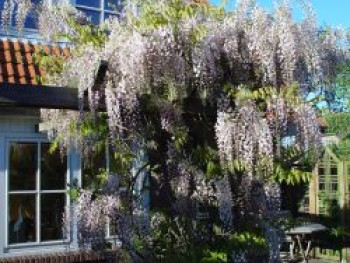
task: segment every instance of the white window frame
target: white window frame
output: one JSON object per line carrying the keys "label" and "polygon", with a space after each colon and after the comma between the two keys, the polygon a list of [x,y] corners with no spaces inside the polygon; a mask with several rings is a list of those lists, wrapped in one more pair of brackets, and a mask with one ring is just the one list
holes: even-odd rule
{"label": "white window frame", "polygon": [[76,0],[74,0],[74,5],[78,10],[83,11],[83,10],[99,12],[100,18],[99,24],[102,24],[105,20],[106,14],[113,15],[118,15],[118,13],[116,11],[110,10],[105,9],[105,1],[108,1],[106,0],[94,0],[96,1],[100,1],[100,7],[91,7],[87,5],[76,4]]}
{"label": "white window frame", "polygon": [[[70,198],[67,192],[68,187],[63,190],[40,190],[40,178],[41,162],[39,157],[41,157],[41,149],[40,145],[49,143],[49,141],[41,136],[30,136],[26,136],[14,137],[5,137],[5,190],[6,191],[5,198],[5,214],[4,212],[5,220],[4,228],[5,238],[5,249],[25,248],[32,247],[46,246],[59,245],[69,245],[69,239],[64,239],[49,241],[40,241],[40,234],[41,229],[40,224],[40,200],[39,196],[43,193],[66,193],[66,206],[70,205]],[[20,192],[20,194],[27,194],[25,193],[35,194],[36,198],[36,241],[34,242],[30,242],[14,244],[9,244],[9,231],[8,227],[9,217],[9,197],[10,193],[16,194],[16,192]],[[11,143],[33,143],[37,144],[38,150],[37,170],[36,179],[36,190],[23,191],[9,191],[9,176],[10,160],[9,156]],[[70,182],[70,159],[67,153],[67,161],[66,180],[67,186]]]}

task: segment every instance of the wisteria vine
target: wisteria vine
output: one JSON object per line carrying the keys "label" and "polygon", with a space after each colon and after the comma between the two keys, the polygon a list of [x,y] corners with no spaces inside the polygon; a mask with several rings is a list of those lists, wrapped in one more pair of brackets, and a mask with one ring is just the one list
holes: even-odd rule
{"label": "wisteria vine", "polygon": [[[215,202],[223,228],[226,232],[234,231],[241,216],[253,217],[264,231],[270,250],[270,262],[277,262],[280,238],[278,230],[272,225],[271,220],[280,210],[280,189],[278,184],[270,181],[276,161],[281,161],[288,148],[294,148],[302,154],[317,157],[320,151],[320,136],[317,114],[312,106],[306,102],[305,94],[324,81],[330,81],[336,76],[338,63],[349,59],[340,30],[320,31],[313,12],[308,2],[303,0],[305,19],[301,22],[293,22],[291,6],[285,1],[275,7],[274,12],[270,13],[260,7],[252,0],[239,0],[233,13],[218,12],[207,4],[199,4],[192,1],[175,1],[164,0],[156,2],[157,11],[144,8],[143,2],[127,4],[118,18],[110,19],[100,27],[107,32],[102,46],[94,42],[71,44],[71,55],[64,60],[63,71],[51,79],[57,84],[76,87],[79,91],[80,113],[57,110],[43,111],[43,117],[48,123],[53,135],[66,134],[58,140],[63,148],[78,147],[84,152],[90,149],[85,141],[94,139],[79,132],[79,125],[87,119],[94,121],[99,117],[98,108],[105,108],[108,116],[108,143],[115,147],[115,139],[127,143],[151,136],[148,129],[155,116],[153,138],[158,137],[165,149],[164,154],[159,162],[161,178],[169,180],[170,190],[173,185],[173,205],[169,211],[177,215],[189,214],[187,209],[194,210],[201,205]],[[105,218],[115,214],[129,230],[122,218],[133,221],[134,215],[117,212],[122,205],[119,199],[105,194],[95,200],[91,200],[91,193],[83,192],[78,202],[79,241],[82,247],[98,247],[104,240]],[[192,144],[197,138],[191,134],[193,127],[187,126],[190,120],[197,120],[197,115],[184,106],[191,99],[199,99],[204,107],[211,108],[216,121],[207,123],[213,133],[212,139],[216,140],[217,162],[220,166],[214,179],[205,178],[204,169],[195,164],[193,152],[183,149],[189,140]],[[79,39],[79,33],[75,28],[77,24],[92,27],[81,14],[68,4],[44,6],[38,15],[39,31],[49,40],[63,33]],[[2,14],[2,23],[5,28],[9,26],[16,4],[21,11],[17,13],[16,22],[21,25],[32,6],[29,0],[6,0]],[[247,204],[239,217],[233,212],[242,207],[236,204],[234,187],[244,189],[243,203]],[[103,62],[107,64],[106,75],[96,84],[96,73]],[[233,254],[234,262],[246,261],[246,252]],[[185,133],[192,138],[187,141],[178,138]],[[178,7],[191,12],[176,13]],[[77,131],[71,132],[72,123],[76,123]],[[161,14],[170,14],[170,10],[177,14],[172,17]],[[145,101],[153,105],[145,110]],[[86,113],[85,108],[91,109],[91,114]],[[166,182],[161,182],[162,187],[167,187]],[[131,243],[131,236],[125,243]],[[86,97],[89,105],[84,105]],[[190,5],[192,9],[183,8]]]}

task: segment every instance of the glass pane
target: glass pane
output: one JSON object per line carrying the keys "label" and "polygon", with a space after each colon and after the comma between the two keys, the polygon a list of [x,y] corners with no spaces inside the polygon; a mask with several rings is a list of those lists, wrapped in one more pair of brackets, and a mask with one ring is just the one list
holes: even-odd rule
{"label": "glass pane", "polygon": [[104,3],[104,9],[106,10],[117,11],[118,4],[118,0],[105,0]]}
{"label": "glass pane", "polygon": [[66,194],[62,193],[63,194],[41,194],[41,209],[40,213],[41,223],[41,241],[57,240],[63,238],[62,227],[62,220],[65,204],[66,206]]}
{"label": "glass pane", "polygon": [[100,12],[96,11],[89,10],[81,8],[77,8],[81,11],[88,17],[90,22],[96,25],[98,25],[100,22]]}
{"label": "glass pane", "polygon": [[76,0],[76,5],[80,5],[84,6],[91,7],[99,8],[100,6],[100,4],[101,0]]}
{"label": "glass pane", "polygon": [[338,174],[337,169],[337,167],[331,167],[331,172],[330,170],[331,174],[332,175],[337,175]]}
{"label": "glass pane", "polygon": [[323,183],[319,183],[319,190],[325,190],[325,184]]}
{"label": "glass pane", "polygon": [[37,161],[37,144],[33,143],[11,143],[10,148],[10,156],[9,179],[9,185],[10,191],[21,190],[36,190],[36,183]]}
{"label": "glass pane", "polygon": [[[24,28],[35,29],[37,29],[37,19],[36,14],[34,9],[28,13],[26,20],[24,24]],[[35,5],[36,5],[40,4],[41,1],[39,0],[31,0],[31,2]]]}
{"label": "glass pane", "polygon": [[36,199],[34,194],[24,194],[22,195],[18,194],[13,195],[9,195],[9,216],[8,220],[9,234],[9,243],[12,244],[17,243],[36,242],[36,204],[35,199]]}
{"label": "glass pane", "polygon": [[331,183],[331,190],[333,191],[337,191],[338,189],[338,184],[337,183],[333,183],[332,185]]}
{"label": "glass pane", "polygon": [[66,183],[67,161],[67,157],[60,154],[58,150],[52,153],[49,152],[50,144],[42,144],[41,147],[41,190],[64,190],[66,187]]}
{"label": "glass pane", "polygon": [[319,175],[324,175],[325,173],[325,172],[323,167],[319,167],[318,172]]}
{"label": "glass pane", "polygon": [[35,15],[35,13],[34,12],[30,12],[28,15],[24,24],[24,28],[33,29],[37,29],[37,21]]}

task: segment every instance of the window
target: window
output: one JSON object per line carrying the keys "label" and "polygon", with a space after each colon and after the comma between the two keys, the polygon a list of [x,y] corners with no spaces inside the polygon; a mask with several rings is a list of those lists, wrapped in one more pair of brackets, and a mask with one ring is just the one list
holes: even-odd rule
{"label": "window", "polygon": [[318,184],[318,190],[321,191],[325,191],[326,187],[326,179],[324,175],[320,175],[318,181],[319,181]]}
{"label": "window", "polygon": [[333,182],[331,184],[331,191],[333,192],[338,190],[338,184]]}
{"label": "window", "polygon": [[[70,0],[77,8],[79,10],[85,13],[89,17],[91,22],[95,24],[99,24],[112,16],[117,16],[118,0]],[[29,30],[36,30],[37,28],[36,14],[33,8],[28,14],[25,21],[24,25],[24,29],[28,31]],[[10,23],[10,27],[15,29],[16,23],[16,16],[17,10],[14,10]],[[0,13],[4,8],[5,0],[0,0]],[[30,0],[35,5],[40,4],[41,0]],[[50,3],[51,1],[47,2]]]}
{"label": "window", "polygon": [[325,169],[323,167],[319,167],[318,170],[318,175],[325,175]]}
{"label": "window", "polygon": [[34,142],[11,142],[9,146],[8,193],[8,244],[14,244],[51,241],[62,239],[62,215],[66,204],[67,164],[66,157],[62,157],[58,152],[50,153],[49,151],[50,145],[46,143]]}
{"label": "window", "polygon": [[113,16],[117,16],[117,14],[118,0],[76,0],[76,5],[77,9],[85,13],[92,23],[97,24],[98,24],[104,21]]}
{"label": "window", "polygon": [[[35,12],[34,10],[30,10],[28,14],[25,21],[24,26],[25,29],[35,29],[37,28]],[[11,18],[10,25],[11,27],[15,27],[16,23],[16,16],[17,10],[14,10],[13,14]],[[5,0],[0,0],[0,10],[2,11],[4,7],[4,4]],[[38,0],[31,0],[31,2],[35,5],[39,4],[42,1]],[[15,7],[16,9],[18,8],[16,7]]]}
{"label": "window", "polygon": [[335,192],[338,191],[338,176],[336,175],[331,175],[330,178],[330,190],[331,192]]}
{"label": "window", "polygon": [[332,166],[330,169],[330,174],[333,175],[338,175],[338,170],[336,166]]}
{"label": "window", "polygon": [[319,189],[320,191],[324,191],[325,189],[325,183],[324,182],[320,182],[319,185]]}

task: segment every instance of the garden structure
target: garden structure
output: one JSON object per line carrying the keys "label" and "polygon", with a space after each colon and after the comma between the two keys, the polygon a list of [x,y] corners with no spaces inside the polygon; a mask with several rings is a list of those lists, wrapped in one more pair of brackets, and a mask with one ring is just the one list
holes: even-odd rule
{"label": "garden structure", "polygon": [[[330,226],[337,227],[341,226],[348,230],[350,223],[350,145],[347,137],[349,133],[349,113],[329,113],[323,119],[327,122],[324,128],[323,143],[325,147],[323,153],[314,170],[305,196],[301,202],[299,212],[312,215],[312,217],[317,218],[326,223]],[[331,255],[336,259],[339,255],[339,251],[333,247],[333,249],[323,249],[322,254]],[[348,246],[344,242],[344,248]],[[350,255],[348,251],[346,254]]]}
{"label": "garden structure", "polygon": [[[31,0],[5,0],[2,15],[2,26],[10,36],[13,24],[20,34],[26,34],[26,24],[34,12],[42,41],[50,42],[49,53],[45,44],[33,57],[37,67],[46,73],[37,77],[38,87],[3,84],[0,88],[0,99],[4,109],[11,113],[2,126],[0,172],[1,206],[5,212],[0,219],[0,256],[12,256],[18,253],[36,253],[45,251],[74,250],[109,254],[115,246],[128,257],[131,262],[280,262],[280,247],[290,221],[281,210],[281,185],[307,180],[323,149],[317,113],[306,95],[323,83],[332,83],[338,72],[338,65],[348,61],[348,36],[346,32],[331,29],[320,32],[309,1],[301,1],[306,18],[300,22],[293,22],[291,7],[284,1],[270,14],[251,0],[240,0],[232,13],[210,5],[205,1],[191,1],[173,0],[121,1],[110,7],[107,1],[75,1],[74,6],[63,0],[47,0],[35,5]],[[8,77],[12,77],[20,71],[5,70]],[[69,55],[60,52],[65,45],[69,46]],[[30,116],[27,124],[23,119],[26,111]],[[10,65],[16,60],[4,58]],[[22,60],[18,60],[16,68],[21,68]],[[19,58],[27,53],[19,50]]]}

